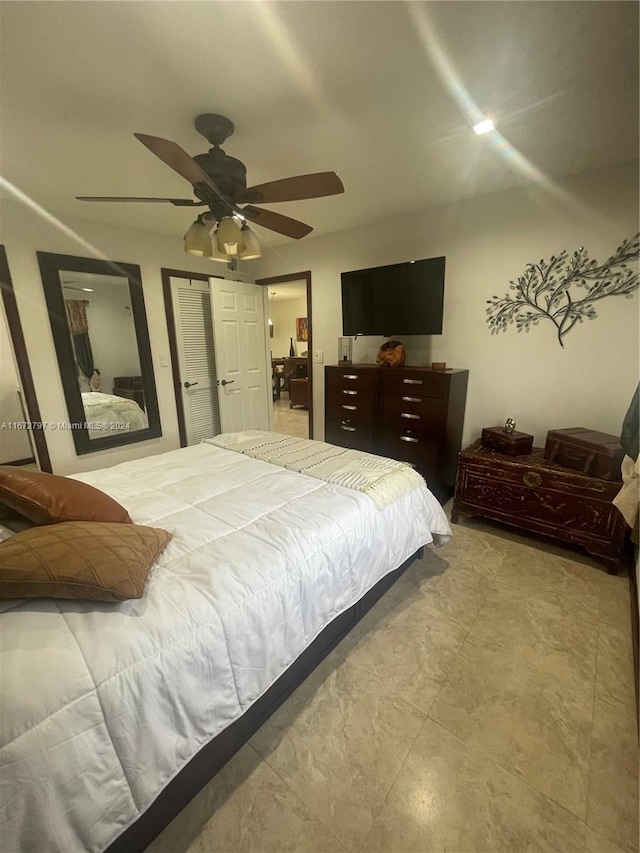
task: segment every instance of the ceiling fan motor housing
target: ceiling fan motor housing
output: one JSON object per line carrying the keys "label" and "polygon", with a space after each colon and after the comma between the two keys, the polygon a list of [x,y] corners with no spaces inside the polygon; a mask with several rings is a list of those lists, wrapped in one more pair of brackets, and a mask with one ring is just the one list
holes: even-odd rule
{"label": "ceiling fan motor housing", "polygon": [[207,154],[196,155],[192,158],[208,174],[225,197],[234,202],[246,188],[246,167],[241,161],[228,155],[220,148],[214,147]]}

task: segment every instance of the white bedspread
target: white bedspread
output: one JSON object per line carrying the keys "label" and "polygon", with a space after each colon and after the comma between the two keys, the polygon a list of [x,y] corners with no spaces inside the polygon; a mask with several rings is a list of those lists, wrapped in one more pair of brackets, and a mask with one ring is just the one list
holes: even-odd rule
{"label": "white bedspread", "polygon": [[148,807],[163,787],[205,743],[236,719],[264,692],[333,618],[356,602],[378,580],[438,534],[447,537],[451,531],[440,506],[423,484],[380,512],[366,495],[204,443],[200,445],[78,476],[120,500],[137,523],[162,527],[174,535],[152,572],[143,599],[117,604],[40,600],[18,602],[0,615],[0,794],[3,852],[64,853],[101,851]]}
{"label": "white bedspread", "polygon": [[148,428],[147,416],[138,403],[130,399],[100,392],[86,392],[81,394],[86,421],[95,425],[88,429],[90,438],[95,438],[116,435],[123,432],[135,431]]}

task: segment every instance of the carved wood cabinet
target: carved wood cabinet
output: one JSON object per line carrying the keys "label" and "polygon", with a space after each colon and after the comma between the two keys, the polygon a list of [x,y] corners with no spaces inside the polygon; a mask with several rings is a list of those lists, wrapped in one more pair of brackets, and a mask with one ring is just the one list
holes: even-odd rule
{"label": "carved wood cabinet", "polygon": [[457,456],[460,449],[467,388],[468,370],[435,371],[425,367],[381,368],[374,365],[339,364],[325,367],[325,440],[330,443],[365,451],[411,463],[424,477],[430,489],[441,501],[453,494]]}
{"label": "carved wood cabinet", "polygon": [[623,560],[627,530],[625,521],[612,502],[622,484],[583,475],[544,459],[542,448],[534,448],[529,455],[516,457],[506,456],[483,447],[479,441],[459,454],[455,494],[452,512],[452,522],[457,523],[459,513],[478,515],[581,546],[605,564],[610,573],[616,573]]}

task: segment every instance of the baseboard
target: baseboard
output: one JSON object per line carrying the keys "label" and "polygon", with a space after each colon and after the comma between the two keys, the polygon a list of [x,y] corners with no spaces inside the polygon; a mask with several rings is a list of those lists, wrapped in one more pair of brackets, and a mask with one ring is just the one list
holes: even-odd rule
{"label": "baseboard", "polygon": [[10,461],[6,461],[1,463],[0,464],[7,466],[21,466],[29,464],[34,464],[36,461],[34,457],[27,458]]}

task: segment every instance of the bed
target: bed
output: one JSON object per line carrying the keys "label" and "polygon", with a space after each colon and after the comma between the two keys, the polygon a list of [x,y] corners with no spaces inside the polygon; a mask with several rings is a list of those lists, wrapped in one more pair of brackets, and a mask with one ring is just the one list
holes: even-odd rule
{"label": "bed", "polygon": [[445,514],[423,482],[380,507],[367,494],[231,450],[206,443],[77,476],[107,493],[127,508],[134,522],[166,529],[174,535],[151,572],[143,598],[118,604],[46,600],[4,601],[0,621],[2,695],[0,761],[4,850],[55,853],[141,850],[251,734],[427,543],[445,541],[451,533]]}
{"label": "bed", "polygon": [[110,394],[92,391],[81,393],[86,422],[95,425],[88,429],[90,438],[95,438],[144,429],[148,429],[148,419],[141,407],[133,400]]}

